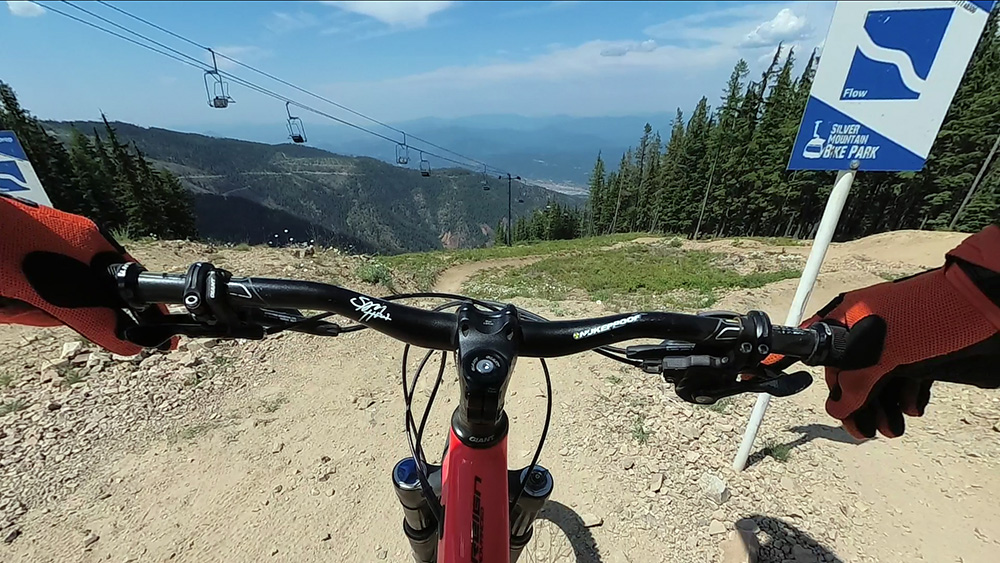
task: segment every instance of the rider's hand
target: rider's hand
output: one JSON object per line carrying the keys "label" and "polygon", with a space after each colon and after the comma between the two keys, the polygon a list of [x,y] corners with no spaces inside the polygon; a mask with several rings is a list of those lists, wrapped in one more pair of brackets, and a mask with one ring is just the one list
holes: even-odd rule
{"label": "rider's hand", "polygon": [[33,326],[49,326],[66,325],[95,343],[115,353],[126,355],[138,354],[143,347],[172,348],[176,341],[163,337],[151,337],[149,341],[133,342],[125,339],[124,330],[137,324],[136,319],[151,319],[162,316],[162,310],[151,309],[141,312],[132,310],[122,301],[106,268],[112,263],[136,262],[113,238],[102,231],[89,219],[0,194],[0,324],[19,324]]}
{"label": "rider's hand", "polygon": [[946,255],[945,266],[918,275],[841,294],[801,326],[808,326],[821,320],[850,328],[843,366],[826,369],[826,379],[830,392],[826,407],[828,414],[843,421],[845,429],[857,438],[873,437],[876,430],[888,437],[898,437],[904,433],[904,415],[922,416],[930,397],[930,389],[933,381],[946,381],[993,388],[1000,386],[1000,306],[1000,228],[992,226],[970,237]]}

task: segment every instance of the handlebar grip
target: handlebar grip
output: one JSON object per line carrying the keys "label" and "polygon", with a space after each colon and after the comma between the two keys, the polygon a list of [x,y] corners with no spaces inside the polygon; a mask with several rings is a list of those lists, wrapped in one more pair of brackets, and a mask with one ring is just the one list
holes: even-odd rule
{"label": "handlebar grip", "polygon": [[772,349],[774,353],[796,358],[808,365],[838,366],[844,359],[847,346],[848,329],[837,325],[833,325],[825,322],[817,322],[807,328],[799,328],[776,325],[772,326]]}
{"label": "handlebar grip", "polygon": [[823,365],[831,365],[835,366],[844,360],[847,344],[848,328],[827,324],[831,332],[831,341],[827,358]]}

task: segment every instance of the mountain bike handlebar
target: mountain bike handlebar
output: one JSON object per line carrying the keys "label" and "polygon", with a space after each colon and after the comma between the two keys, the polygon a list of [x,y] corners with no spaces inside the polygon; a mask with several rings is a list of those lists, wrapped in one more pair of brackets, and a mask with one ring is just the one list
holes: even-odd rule
{"label": "mountain bike handlebar", "polygon": [[[846,330],[820,323],[804,329],[750,321],[747,316],[711,316],[664,312],[635,312],[595,318],[560,321],[521,320],[518,351],[520,356],[546,358],[570,355],[628,340],[644,338],[665,339],[690,343],[699,351],[723,353],[735,348],[756,363],[772,353],[798,359],[809,365],[836,365],[841,359]],[[214,292],[235,309],[273,308],[318,310],[339,314],[405,343],[424,348],[453,351],[457,349],[458,317],[453,313],[430,311],[372,297],[338,286],[314,282],[279,279],[246,277],[229,279],[218,287],[209,283],[208,292]],[[183,304],[190,310],[198,308],[202,299],[191,285],[192,271],[188,275],[144,273],[133,269],[126,275],[127,264],[116,274],[123,297],[135,304]]]}
{"label": "mountain bike handlebar", "polygon": [[[459,375],[458,404],[453,413],[447,447],[440,466],[428,465],[421,442],[425,423],[446,366],[444,357],[418,428],[410,408],[417,379],[430,351],[407,386],[405,350],[401,375],[405,405],[405,425],[411,456],[395,464],[392,483],[404,509],[403,529],[416,560],[422,563],[453,563],[470,560],[486,563],[515,563],[532,536],[532,524],[553,489],[552,475],[538,463],[552,411],[552,386],[544,359],[592,350],[664,378],[684,401],[705,405],[742,392],[764,392],[783,397],[804,390],[813,380],[807,372],[783,373],[780,364],[763,364],[770,354],[778,354],[814,365],[837,365],[844,357],[847,329],[820,322],[806,328],[775,326],[763,312],[686,314],[663,312],[639,312],[576,320],[550,321],[515,307],[444,294],[421,294],[376,298],[338,286],[313,282],[263,278],[236,278],[208,263],[193,263],[185,275],[149,274],[137,263],[111,266],[121,299],[137,309],[156,304],[183,304],[187,314],[168,314],[164,320],[127,329],[125,336],[135,341],[160,342],[173,335],[258,339],[269,333],[290,329],[328,336],[368,327],[413,346],[455,352],[454,362]],[[504,408],[506,390],[519,356],[540,358],[546,383],[547,408],[539,445],[529,465],[522,470],[508,470],[507,447],[509,420]],[[421,296],[445,297],[454,300],[432,311],[399,304],[396,299]],[[663,339],[661,343],[612,348],[609,344],[641,338]],[[334,312],[361,324],[347,328],[321,319]],[[327,312],[306,318],[299,309]],[[440,310],[455,307],[455,314]]]}

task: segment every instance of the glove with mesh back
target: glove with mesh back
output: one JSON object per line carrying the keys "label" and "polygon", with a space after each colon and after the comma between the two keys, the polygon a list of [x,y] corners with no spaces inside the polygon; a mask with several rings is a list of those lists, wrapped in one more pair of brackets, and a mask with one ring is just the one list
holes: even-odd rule
{"label": "glove with mesh back", "polygon": [[[841,294],[801,326],[807,327],[820,320],[849,328],[845,360],[839,367],[826,367],[826,381],[830,391],[826,406],[827,413],[843,422],[845,429],[857,438],[874,437],[876,430],[889,438],[901,436],[905,428],[903,415],[922,416],[930,398],[931,385],[936,381],[956,382],[990,389],[1000,386],[1000,228],[992,226],[972,236],[948,253],[943,267],[905,278]],[[766,362],[781,370],[792,362],[780,357],[772,357]]]}
{"label": "glove with mesh back", "polygon": [[123,355],[136,355],[143,347],[173,348],[177,340],[153,331],[143,332],[142,341],[126,340],[125,330],[145,321],[157,321],[165,314],[163,308],[149,308],[143,311],[133,310],[122,300],[108,271],[108,265],[135,261],[116,241],[87,218],[0,194],[0,324],[17,324],[40,327],[66,325],[93,342],[112,352]]}

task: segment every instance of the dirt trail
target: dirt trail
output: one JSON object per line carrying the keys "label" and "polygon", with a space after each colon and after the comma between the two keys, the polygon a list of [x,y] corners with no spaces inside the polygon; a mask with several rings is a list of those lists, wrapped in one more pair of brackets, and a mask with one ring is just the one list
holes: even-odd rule
{"label": "dirt trail", "polygon": [[488,260],[484,261],[463,263],[444,270],[438,277],[434,285],[434,291],[445,293],[461,294],[463,284],[477,273],[484,270],[494,268],[515,268],[529,265],[542,259],[542,256],[528,256],[524,257]]}
{"label": "dirt trail", "polygon": [[[685,404],[661,380],[591,354],[551,360],[554,412],[541,462],[552,471],[556,487],[531,550],[521,561],[596,563],[701,563],[718,561],[725,529],[741,518],[751,518],[761,527],[762,563],[944,562],[993,563],[1000,548],[1000,440],[1000,394],[936,385],[927,418],[908,420],[907,435],[897,440],[852,441],[825,413],[823,379],[801,395],[771,403],[750,469],[736,474],[728,469],[754,397],[741,397],[716,410]],[[292,335],[214,348],[204,362],[213,366],[215,357],[234,357],[226,385],[201,412],[173,411],[112,456],[89,466],[75,454],[60,464],[80,470],[80,476],[43,499],[31,499],[16,526],[22,533],[0,548],[0,560],[7,562],[237,562],[410,561],[408,547],[400,529],[401,512],[388,481],[392,464],[407,454],[398,370],[401,346],[386,337],[367,331],[332,338]],[[808,308],[816,309],[839,292],[883,280],[873,273],[895,263],[901,270],[935,266],[959,236],[933,234],[920,241],[907,233],[832,247],[835,270],[821,274]],[[524,466],[533,453],[545,414],[544,381],[537,362],[522,359],[510,384],[506,407],[511,417],[510,466]],[[760,308],[782,321],[795,289],[795,279],[726,295],[715,308],[742,310]],[[0,417],[0,468],[39,452],[12,430],[56,414],[30,409]],[[438,451],[459,389],[450,362],[428,424],[427,450]],[[484,268],[523,266],[541,258],[536,256],[459,265],[444,272],[436,289],[459,292],[464,281]],[[2,396],[32,388],[39,372],[22,362],[0,365],[20,376]],[[708,474],[724,481],[732,497],[717,505],[698,483]],[[580,301],[559,303],[559,310],[574,317],[604,314],[602,305]],[[92,375],[79,386],[61,392],[83,400],[100,392],[101,375]],[[267,258],[274,275],[297,276],[300,260]],[[179,269],[194,257],[186,250],[175,257],[146,260],[155,268]],[[0,327],[0,345],[22,346],[26,329]],[[226,257],[242,271],[253,271],[260,256],[233,252]],[[791,451],[783,464],[761,453],[764,443],[785,444]],[[420,414],[435,378],[425,375],[417,391],[416,412]],[[554,303],[515,299],[516,304],[549,315]],[[0,481],[0,509],[22,492]],[[158,365],[180,365],[181,351],[164,358]],[[55,339],[42,358],[57,356],[61,343]],[[322,279],[336,272],[322,268],[310,274]],[[764,246],[732,250],[781,252]],[[95,406],[90,419],[107,420]],[[44,332],[66,340],[66,331]],[[108,437],[103,446],[120,446]],[[68,398],[60,416],[71,410]]]}
{"label": "dirt trail", "polygon": [[[434,285],[434,291],[450,293],[461,293],[464,283],[481,271],[493,268],[516,268],[526,266],[541,260],[545,256],[527,256],[523,257],[497,259],[463,263],[444,270],[438,277]],[[635,244],[646,245],[659,243],[665,239],[661,237],[648,236],[620,242],[601,248],[605,250],[613,250]]]}

